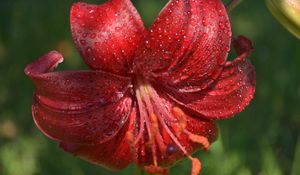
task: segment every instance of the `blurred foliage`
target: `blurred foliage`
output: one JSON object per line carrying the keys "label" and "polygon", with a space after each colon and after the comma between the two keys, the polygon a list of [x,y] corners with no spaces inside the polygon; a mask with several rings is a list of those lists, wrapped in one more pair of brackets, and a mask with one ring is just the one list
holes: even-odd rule
{"label": "blurred foliage", "polygon": [[[203,169],[202,174],[211,175],[300,175],[300,78],[300,42],[281,27],[269,13],[262,0],[244,0],[242,4],[230,14],[234,35],[242,34],[251,38],[255,44],[255,51],[251,58],[257,70],[257,90],[255,98],[246,110],[231,120],[218,121],[221,130],[219,140],[213,144],[211,151],[207,152],[200,151],[196,154],[203,162]],[[58,50],[64,54],[66,60],[58,69],[86,69],[74,46],[69,29],[69,10],[73,1],[67,0],[0,0],[0,175],[7,175],[106,175],[110,174],[131,175],[135,173],[135,167],[131,166],[119,173],[111,172],[76,158],[60,150],[55,142],[47,138],[37,130],[31,118],[31,97],[33,90],[33,86],[23,72],[25,66],[46,52],[52,49]],[[148,27],[167,1],[165,0],[136,0],[134,2]],[[183,161],[171,169],[171,174],[190,174],[190,161]],[[100,0],[90,0],[87,2],[100,3]]]}

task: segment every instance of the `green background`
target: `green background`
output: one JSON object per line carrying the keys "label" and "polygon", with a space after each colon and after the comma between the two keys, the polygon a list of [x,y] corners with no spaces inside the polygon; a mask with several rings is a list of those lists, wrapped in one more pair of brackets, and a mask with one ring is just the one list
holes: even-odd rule
{"label": "green background", "polygon": [[[201,151],[195,155],[203,161],[203,175],[300,175],[300,169],[300,76],[300,42],[285,30],[269,13],[263,1],[259,0],[246,0],[230,14],[234,35],[242,34],[251,38],[255,45],[255,51],[251,59],[257,70],[257,91],[254,99],[244,112],[229,120],[218,121],[220,129],[220,137],[208,153]],[[57,143],[45,137],[34,125],[31,115],[31,97],[33,90],[33,86],[23,72],[25,66],[48,51],[54,49],[58,50],[64,54],[66,60],[58,69],[86,69],[73,43],[69,29],[69,9],[74,1],[60,0],[0,0],[0,175],[106,175],[110,174],[131,175],[135,173],[135,167],[131,166],[119,173],[111,172],[83,161],[64,152],[58,148]],[[133,2],[141,14],[147,26],[149,26],[167,0],[137,0]],[[171,169],[171,174],[190,175],[190,162],[186,160]],[[104,1],[95,0],[87,2],[99,3]]]}

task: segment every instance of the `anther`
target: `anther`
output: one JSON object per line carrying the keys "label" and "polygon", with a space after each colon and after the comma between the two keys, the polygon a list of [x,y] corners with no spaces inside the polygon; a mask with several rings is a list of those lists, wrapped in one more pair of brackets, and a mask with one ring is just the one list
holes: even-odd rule
{"label": "anther", "polygon": [[167,175],[169,172],[169,170],[165,168],[153,165],[148,165],[150,166],[145,166],[144,169],[145,171],[151,174]]}
{"label": "anther", "polygon": [[178,117],[179,120],[179,124],[182,130],[186,128],[187,122],[185,116],[186,116],[184,112],[178,107],[173,107],[173,113],[174,113],[176,117]]}
{"label": "anther", "polygon": [[207,151],[209,150],[210,144],[207,138],[203,136],[196,135],[191,133],[188,133],[189,139],[193,142],[198,143],[202,145],[204,150]]}
{"label": "anther", "polygon": [[192,162],[192,170],[191,175],[199,175],[200,172],[202,167],[201,165],[201,161],[200,163],[199,159],[191,157],[190,155],[189,158]]}

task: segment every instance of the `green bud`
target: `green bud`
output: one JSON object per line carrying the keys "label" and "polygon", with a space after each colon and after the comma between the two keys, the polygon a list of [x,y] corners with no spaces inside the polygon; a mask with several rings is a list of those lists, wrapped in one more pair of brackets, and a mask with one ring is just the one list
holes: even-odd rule
{"label": "green bud", "polygon": [[284,27],[298,38],[300,39],[300,0],[266,0],[266,2],[267,6],[273,15]]}

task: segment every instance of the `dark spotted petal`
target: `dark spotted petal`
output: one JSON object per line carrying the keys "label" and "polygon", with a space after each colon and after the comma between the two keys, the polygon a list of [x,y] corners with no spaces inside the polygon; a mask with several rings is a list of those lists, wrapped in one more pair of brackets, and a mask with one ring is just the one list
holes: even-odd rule
{"label": "dark spotted petal", "polygon": [[255,70],[248,59],[246,59],[253,50],[252,43],[247,38],[239,36],[233,43],[237,53],[240,54],[235,60],[231,62],[227,62],[223,71],[214,84],[208,90],[195,93],[185,93],[179,92],[173,89],[169,91],[170,96],[176,101],[187,108],[192,110],[196,112],[205,117],[212,119],[221,119],[231,117],[240,112],[249,104],[253,97],[255,91],[256,75]]}
{"label": "dark spotted petal", "polygon": [[25,70],[26,75],[32,80],[36,88],[33,98],[32,112],[35,121],[40,130],[45,134],[51,138],[60,141],[88,144],[105,142],[117,134],[117,133],[127,120],[131,110],[132,101],[128,94],[128,91],[131,81],[130,79],[98,71],[77,71],[51,72],[63,59],[59,53],[52,51],[42,57],[38,60],[28,66]]}
{"label": "dark spotted petal", "polygon": [[139,15],[130,0],[112,0],[100,5],[92,5],[84,3],[75,3],[71,10],[71,24],[72,34],[77,47],[85,61],[92,69],[103,70],[113,73],[124,74],[128,71],[129,67],[128,67],[134,53],[137,48],[144,33],[144,26]]}
{"label": "dark spotted petal", "polygon": [[140,49],[140,53],[134,61],[135,68],[148,76],[155,71],[156,80],[171,86],[175,86],[181,91],[198,91],[205,88],[215,80],[220,75],[222,68],[226,61],[230,45],[231,31],[229,20],[223,3],[219,0],[171,0],[162,11],[161,13],[150,29],[148,37],[143,44],[142,49]]}

